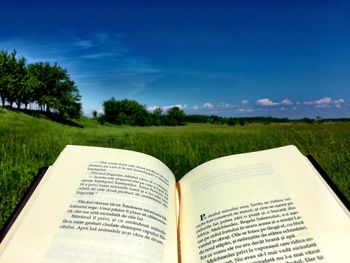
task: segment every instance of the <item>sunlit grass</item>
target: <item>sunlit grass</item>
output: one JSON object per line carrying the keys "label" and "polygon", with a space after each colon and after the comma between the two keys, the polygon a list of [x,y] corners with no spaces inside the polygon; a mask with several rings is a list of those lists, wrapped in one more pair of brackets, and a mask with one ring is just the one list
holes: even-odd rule
{"label": "sunlit grass", "polygon": [[181,127],[124,127],[108,125],[102,126],[87,118],[83,118],[80,122],[85,128],[72,127],[56,123],[44,118],[36,118],[23,114],[0,109],[0,225],[1,227],[34,177],[40,167],[51,165],[67,144],[75,144],[128,149],[142,152],[152,155],[164,162],[174,173],[177,179],[181,178],[187,172],[198,165],[211,159],[227,155],[266,149],[291,144],[296,145],[305,155],[312,154],[350,201],[350,122],[331,124],[281,124],[238,126],[227,126],[203,124],[192,124]]}

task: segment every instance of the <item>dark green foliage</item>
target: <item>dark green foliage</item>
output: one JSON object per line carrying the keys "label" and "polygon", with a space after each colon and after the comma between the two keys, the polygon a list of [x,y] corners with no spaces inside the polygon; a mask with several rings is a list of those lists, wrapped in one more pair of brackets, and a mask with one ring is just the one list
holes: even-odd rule
{"label": "dark green foliage", "polygon": [[148,112],[144,106],[133,100],[123,99],[125,100],[116,100],[113,96],[111,99],[104,101],[103,106],[104,110],[104,114],[99,117],[100,123],[108,122],[112,124],[122,125],[141,126],[148,126],[153,125],[157,126],[161,125],[170,126],[184,125],[186,118],[184,111],[177,107],[173,107],[167,110],[166,114],[162,114],[162,109],[160,108],[155,109],[152,113]]}
{"label": "dark green foliage", "polygon": [[144,106],[133,100],[123,99],[125,100],[116,100],[113,96],[111,99],[104,101],[103,105],[104,111],[105,120],[110,123],[115,124],[121,125],[123,124],[135,126],[135,125],[140,126],[145,126],[150,125],[150,117],[147,111]]}
{"label": "dark green foliage", "polygon": [[228,118],[227,120],[227,124],[231,126],[237,125],[236,124],[236,120],[233,118]]}
{"label": "dark green foliage", "polygon": [[216,124],[224,124],[226,119],[227,118],[217,116],[215,115],[211,115],[209,118],[209,123]]}
{"label": "dark green foliage", "polygon": [[81,105],[79,92],[74,82],[70,78],[66,70],[55,64],[53,66],[48,63],[39,62],[28,66],[28,73],[35,78],[37,82],[33,92],[35,100],[41,109],[50,112],[57,113],[62,118],[67,119],[80,117],[81,113]]}
{"label": "dark green foliage", "polygon": [[6,51],[1,50],[0,53],[0,95],[3,107],[5,105],[5,101],[7,101],[11,107],[12,107],[15,102],[17,102],[17,106],[20,107],[22,97],[25,96],[25,89],[23,88],[26,76],[25,67],[25,59],[22,57],[18,59],[16,57],[16,51],[14,51],[10,54]]}
{"label": "dark green foliage", "polygon": [[238,123],[242,126],[246,125],[245,124],[245,120],[242,118],[241,117],[238,121]]}
{"label": "dark green foliage", "polygon": [[27,77],[25,65],[26,62],[24,58],[22,57],[18,59],[16,57],[16,53],[15,51],[11,54],[10,63],[10,72],[12,73],[10,78],[11,80],[9,84],[9,89],[11,92],[9,93],[7,98],[11,106],[12,106],[13,102],[17,103],[17,108],[20,108],[21,104],[25,101],[25,98],[27,94],[27,86],[25,85],[25,81]]}
{"label": "dark green foliage", "polygon": [[39,106],[41,110],[45,110],[47,114],[54,114],[55,118],[68,119],[79,118],[81,114],[81,107],[79,91],[74,82],[70,78],[66,70],[61,68],[57,64],[51,65],[48,63],[39,62],[34,64],[26,65],[26,61],[23,57],[17,58],[15,50],[10,54],[6,51],[2,50],[0,53],[0,95],[3,107],[7,101],[8,107],[12,107],[15,102],[19,110],[23,105],[26,110],[29,104],[35,103]]}
{"label": "dark green foliage", "polygon": [[[195,123],[201,123],[222,124],[226,124],[232,126],[237,124],[244,125],[244,124],[259,123],[267,124],[274,123],[285,123],[290,122],[292,121],[287,118],[283,118],[265,117],[241,117],[237,118],[233,117],[222,117],[214,115],[186,115],[185,120],[186,118],[186,122]],[[304,120],[297,120],[297,122],[302,121]]]}
{"label": "dark green foliage", "polygon": [[162,113],[163,112],[161,108],[156,108],[151,114],[151,123],[156,126],[164,125],[163,124],[164,120],[162,119],[164,119]]}
{"label": "dark green foliage", "polygon": [[315,121],[316,120],[312,119],[306,117],[301,120],[306,123],[311,124],[315,123]]}
{"label": "dark green foliage", "polygon": [[169,126],[184,125],[185,123],[185,114],[183,110],[182,110],[178,107],[173,107],[169,109],[168,109],[165,116],[164,124]]}
{"label": "dark green foliage", "polygon": [[185,120],[187,121],[185,122],[194,123],[208,123],[209,121],[209,116],[205,115],[196,114],[192,115],[186,115]]}
{"label": "dark green foliage", "polygon": [[102,125],[104,125],[106,122],[106,118],[104,114],[101,115],[97,117],[97,122]]}

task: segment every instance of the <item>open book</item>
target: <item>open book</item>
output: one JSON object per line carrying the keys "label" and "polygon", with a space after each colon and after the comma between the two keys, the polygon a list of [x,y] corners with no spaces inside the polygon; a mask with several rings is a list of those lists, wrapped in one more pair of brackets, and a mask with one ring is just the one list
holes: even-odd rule
{"label": "open book", "polygon": [[144,262],[156,263],[237,262],[265,263],[270,262],[325,262],[348,263],[350,256],[350,213],[311,164],[293,145],[259,152],[234,155],[212,160],[197,167],[187,174],[177,183],[173,174],[164,164],[155,158],[141,153],[124,150],[79,146],[67,146],[42,179],[0,245],[0,263],[99,262],[137,263]]}

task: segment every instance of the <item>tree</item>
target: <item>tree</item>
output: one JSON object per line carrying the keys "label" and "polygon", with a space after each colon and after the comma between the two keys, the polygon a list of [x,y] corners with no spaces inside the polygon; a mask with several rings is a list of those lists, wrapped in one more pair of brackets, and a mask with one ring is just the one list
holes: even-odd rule
{"label": "tree", "polygon": [[20,57],[17,61],[15,54],[13,54],[11,60],[10,60],[12,65],[13,63],[13,68],[12,79],[10,87],[11,92],[9,93],[13,95],[10,102],[11,106],[13,100],[17,105],[18,110],[20,108],[22,103],[27,104],[29,103],[31,95],[31,90],[32,86],[30,85],[26,85],[26,80],[27,76],[27,72],[25,64],[26,64],[26,61],[24,57]]}
{"label": "tree", "polygon": [[0,95],[3,107],[6,101],[10,104],[11,108],[14,102],[18,102],[17,106],[20,107],[20,103],[18,98],[23,97],[23,91],[22,87],[25,79],[25,58],[21,57],[17,59],[15,49],[10,55],[7,51],[3,50],[0,53]]}
{"label": "tree", "polygon": [[155,109],[151,114],[152,124],[158,126],[162,124],[163,123],[162,112],[163,112],[161,108],[159,107]]}
{"label": "tree", "polygon": [[166,113],[165,119],[165,124],[168,125],[174,126],[177,125],[184,125],[185,123],[185,114],[183,110],[182,110],[178,107],[173,107],[169,109],[168,110]]}
{"label": "tree", "polygon": [[112,97],[112,98],[103,102],[103,104],[105,120],[106,121],[110,123],[116,123],[118,114],[120,111],[118,102],[116,101],[114,97]]}
{"label": "tree", "polygon": [[57,64],[51,65],[47,63],[40,62],[26,66],[26,61],[24,57],[17,57],[15,49],[10,55],[7,51],[3,50],[0,53],[0,96],[3,107],[7,103],[12,107],[15,102],[19,109],[23,104],[26,110],[29,103],[36,102],[40,108],[50,114],[54,113],[62,118],[76,118],[80,116],[82,107],[80,101],[81,98],[77,87],[68,75],[66,70],[61,68]]}
{"label": "tree", "polygon": [[236,122],[234,118],[231,117],[227,119],[227,124],[231,126],[235,126],[236,124]]}
{"label": "tree", "polygon": [[311,119],[307,117],[305,117],[301,120],[304,122],[308,124],[312,124],[315,123],[315,120]]}
{"label": "tree", "polygon": [[37,79],[39,84],[34,92],[36,100],[41,109],[47,111],[45,112],[49,112],[52,105],[53,107],[55,97],[57,97],[58,90],[58,86],[65,76],[65,72],[59,68],[57,64],[52,66],[47,62],[45,63],[41,62],[33,64],[29,65],[28,66],[29,73]]}
{"label": "tree", "polygon": [[9,63],[11,55],[6,51],[1,49],[0,54],[0,95],[3,107],[4,106],[5,106],[9,91],[9,87],[11,80],[11,73]]}
{"label": "tree", "polygon": [[246,125],[245,124],[245,119],[243,118],[239,118],[238,123],[242,126]]}
{"label": "tree", "polygon": [[[41,110],[43,110],[44,102],[43,98],[45,95],[46,91],[46,87],[45,82],[47,82],[48,67],[49,65],[48,63],[38,62],[40,63],[31,64],[27,66],[27,71],[30,78],[34,85],[32,87],[32,92],[33,100],[37,103]],[[28,81],[27,85],[30,85],[29,80]]]}
{"label": "tree", "polygon": [[145,126],[150,124],[149,115],[147,111],[144,106],[133,100],[123,99],[125,100],[116,100],[113,96],[111,99],[104,101],[103,106],[104,110],[105,120],[110,123],[117,124],[123,124],[134,125]]}
{"label": "tree", "polygon": [[1,50],[0,53],[0,95],[2,103],[2,106],[6,106],[5,105],[7,94],[7,90],[9,79],[8,69],[8,65],[9,55],[7,51]]}
{"label": "tree", "polygon": [[81,114],[81,105],[80,101],[81,97],[79,91],[77,87],[73,81],[69,79],[69,76],[65,73],[64,77],[57,83],[55,89],[55,93],[53,97],[51,107],[58,111],[60,117],[65,119],[74,118],[79,118]]}
{"label": "tree", "polygon": [[56,64],[52,66],[48,63],[39,62],[34,64],[28,65],[28,71],[30,75],[36,83],[35,87],[32,94],[33,98],[38,104],[40,108],[48,113],[55,112],[62,118],[78,118],[81,114],[81,105],[80,101],[81,97],[78,89],[74,82],[70,78],[65,69],[63,69]]}
{"label": "tree", "polygon": [[28,68],[27,70],[26,77],[22,87],[21,99],[21,103],[23,103],[25,107],[26,110],[27,108],[29,103],[31,103],[35,101],[35,92],[36,88],[40,86],[42,84],[35,77],[28,73]]}

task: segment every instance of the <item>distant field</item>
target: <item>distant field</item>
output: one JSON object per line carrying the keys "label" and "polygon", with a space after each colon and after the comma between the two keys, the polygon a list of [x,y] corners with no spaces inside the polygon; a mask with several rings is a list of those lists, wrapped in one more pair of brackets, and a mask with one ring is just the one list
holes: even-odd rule
{"label": "distant field", "polygon": [[40,167],[51,165],[65,146],[69,144],[75,144],[108,147],[128,149],[142,152],[152,155],[164,162],[174,173],[177,179],[196,166],[208,160],[226,155],[261,150],[291,144],[296,145],[305,155],[312,154],[350,201],[350,122],[315,124],[281,124],[238,126],[219,126],[207,124],[192,124],[181,127],[121,127],[108,125],[102,126],[87,118],[83,118],[80,122],[85,128],[72,127],[56,123],[44,118],[36,118],[20,113],[16,113],[0,108],[0,227],[1,227],[38,171]]}

